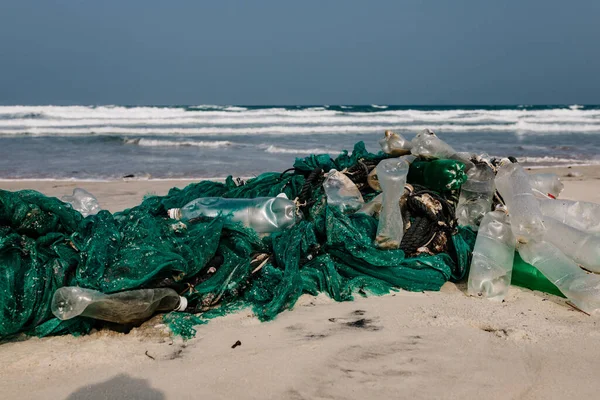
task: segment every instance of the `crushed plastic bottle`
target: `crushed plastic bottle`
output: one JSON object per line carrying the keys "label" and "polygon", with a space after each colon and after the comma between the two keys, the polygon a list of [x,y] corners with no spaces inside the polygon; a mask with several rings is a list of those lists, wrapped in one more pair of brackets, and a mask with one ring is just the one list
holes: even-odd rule
{"label": "crushed plastic bottle", "polygon": [[524,243],[530,240],[540,240],[546,231],[543,222],[543,217],[537,201],[532,192],[528,176],[521,165],[515,163],[503,162],[498,169],[495,180],[495,184],[507,207],[510,215],[512,230],[518,242]]}
{"label": "crushed plastic bottle", "polygon": [[367,214],[365,215],[373,216],[379,213],[381,209],[382,205],[383,194],[381,193],[380,193],[370,201],[369,202],[364,204],[357,212],[358,213]]}
{"label": "crushed plastic bottle", "polygon": [[448,144],[441,140],[434,132],[429,129],[425,129],[418,133],[411,141],[412,146],[411,151],[413,155],[427,158],[450,159],[459,160],[465,164],[465,170],[468,170],[474,166],[470,159],[471,159],[471,155],[467,153],[460,153],[455,150]]}
{"label": "crushed plastic bottle", "polygon": [[376,241],[379,247],[389,249],[395,249],[399,248],[404,233],[404,229],[401,209],[400,204],[400,199],[403,194],[409,168],[409,161],[404,157],[399,158],[393,158],[380,161],[376,168],[379,182],[383,191],[382,204],[377,232]]}
{"label": "crushed plastic bottle", "polygon": [[560,194],[564,188],[564,184],[561,181],[558,175],[553,173],[539,173],[537,174],[529,174],[529,181],[531,186],[534,193],[545,198],[557,198]]}
{"label": "crushed plastic bottle", "polygon": [[232,221],[240,222],[259,233],[269,234],[286,229],[294,225],[299,217],[296,204],[282,194],[276,197],[261,197],[249,199],[241,198],[230,199],[226,198],[208,197],[195,199],[183,207],[168,210],[169,217],[173,219],[188,221],[203,217],[210,218],[216,217],[220,214],[230,215]]}
{"label": "crushed plastic bottle", "polygon": [[361,208],[364,204],[364,200],[357,186],[344,174],[334,169],[332,169],[327,175],[323,185],[324,190],[327,197],[327,203],[332,206],[339,208],[343,212],[352,212]]}
{"label": "crushed plastic bottle", "polygon": [[156,311],[184,311],[187,306],[187,299],[178,295],[173,289],[168,288],[146,289],[133,290],[110,294],[105,294],[94,290],[77,287],[61,287],[54,293],[51,304],[51,311],[58,319],[67,320],[79,316],[89,317],[95,319],[122,324],[140,322],[146,320]]}
{"label": "crushed plastic bottle", "polygon": [[477,231],[482,219],[492,208],[493,199],[495,191],[495,182],[494,184],[495,175],[491,167],[484,163],[481,163],[470,169],[467,174],[468,178],[461,188],[458,204],[456,210],[456,215],[459,225],[467,226]]}
{"label": "crushed plastic bottle", "polygon": [[552,244],[545,241],[530,241],[526,244],[519,246],[519,252],[524,261],[532,265],[542,272],[573,304],[581,310],[589,314],[597,314],[600,309],[600,275],[588,274],[583,270],[573,261]]}
{"label": "crushed plastic bottle", "polygon": [[383,152],[396,157],[408,154],[410,154],[412,145],[411,142],[406,139],[401,135],[388,130],[389,131],[385,131],[384,138],[379,141],[381,147]]}
{"label": "crushed plastic bottle", "polygon": [[585,232],[597,234],[600,233],[600,204],[588,202],[558,199],[539,198],[538,201],[542,214],[553,218],[565,224]]}
{"label": "crushed plastic bottle", "polygon": [[556,219],[546,216],[544,218],[544,224],[546,228],[546,233],[543,239],[555,246],[569,257],[589,271],[600,273],[600,236],[591,234],[562,223]]}
{"label": "crushed plastic bottle", "polygon": [[497,301],[502,301],[507,294],[510,287],[516,241],[511,229],[509,217],[504,211],[490,211],[483,217],[476,240],[468,280],[468,293],[473,296],[480,296]]}
{"label": "crushed plastic bottle", "polygon": [[465,166],[463,162],[457,160],[443,159],[437,159],[428,161],[416,160],[411,163],[407,179],[409,183],[417,184],[425,186],[432,190],[444,192],[445,191],[460,189],[467,179],[467,175],[465,172]]}
{"label": "crushed plastic bottle", "polygon": [[61,198],[62,201],[71,205],[72,208],[78,211],[85,217],[89,215],[94,215],[101,211],[101,208],[96,197],[87,191],[83,189],[79,188],[75,188],[72,195],[66,195]]}

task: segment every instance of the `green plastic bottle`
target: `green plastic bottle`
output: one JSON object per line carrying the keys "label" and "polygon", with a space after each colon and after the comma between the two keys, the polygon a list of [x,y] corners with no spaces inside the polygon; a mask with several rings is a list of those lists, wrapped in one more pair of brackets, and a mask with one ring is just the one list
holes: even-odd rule
{"label": "green plastic bottle", "polygon": [[459,189],[463,183],[467,180],[467,176],[464,163],[456,160],[446,159],[439,159],[435,160],[416,160],[411,164],[408,176],[408,183],[418,184],[439,192]]}
{"label": "green plastic bottle", "polygon": [[514,285],[555,295],[561,297],[565,297],[556,286],[547,279],[540,271],[530,264],[526,263],[517,252],[515,254],[512,275],[511,284]]}

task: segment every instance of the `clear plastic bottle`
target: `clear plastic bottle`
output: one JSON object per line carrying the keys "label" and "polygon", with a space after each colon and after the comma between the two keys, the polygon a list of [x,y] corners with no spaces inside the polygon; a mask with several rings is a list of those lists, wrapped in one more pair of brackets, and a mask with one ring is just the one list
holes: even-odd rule
{"label": "clear plastic bottle", "polygon": [[432,131],[428,129],[425,129],[420,132],[412,139],[411,144],[412,145],[411,152],[414,155],[429,158],[452,159],[462,161],[465,165],[465,171],[471,169],[474,165],[471,160],[471,155],[467,153],[460,153],[455,150],[448,144],[443,141]]}
{"label": "clear plastic bottle", "polygon": [[596,234],[600,233],[600,204],[588,202],[557,199],[539,198],[538,201],[542,214],[553,218],[565,224],[586,232]]}
{"label": "clear plastic bottle", "polygon": [[528,176],[519,164],[507,162],[503,162],[498,169],[495,180],[495,184],[507,207],[511,218],[511,224],[513,232],[518,242],[524,243],[530,240],[540,240],[545,232],[543,221],[543,217],[537,201],[532,192]]}
{"label": "clear plastic bottle", "polygon": [[545,235],[544,240],[554,245],[566,255],[589,271],[600,273],[600,236],[591,234],[580,230],[562,223],[555,219],[545,216],[544,221],[547,230]]}
{"label": "clear plastic bottle", "polygon": [[376,168],[379,182],[383,192],[382,205],[380,213],[376,239],[378,246],[382,248],[393,249],[399,248],[404,233],[404,229],[401,209],[400,204],[400,199],[403,194],[409,168],[409,161],[404,157],[399,158],[393,158],[380,161]]}
{"label": "clear plastic bottle", "polygon": [[507,294],[510,286],[515,250],[515,238],[512,232],[508,215],[502,211],[487,212],[483,218],[476,240],[468,280],[468,293],[473,296],[480,296],[497,301],[502,301]]}
{"label": "clear plastic bottle", "polygon": [[379,143],[384,153],[389,154],[393,156],[400,156],[410,154],[412,145],[411,142],[406,139],[401,135],[388,130],[389,131],[385,131],[384,138],[379,141]]}
{"label": "clear plastic bottle", "polygon": [[98,213],[101,209],[97,199],[92,194],[85,190],[80,188],[75,188],[72,195],[66,195],[61,198],[62,201],[71,205],[72,208],[78,211],[85,217],[89,215],[94,215]]}
{"label": "clear plastic bottle", "polygon": [[66,320],[79,316],[89,317],[95,319],[123,324],[143,321],[149,318],[155,311],[184,311],[187,306],[187,299],[178,295],[173,289],[168,288],[146,289],[133,290],[110,294],[105,294],[94,290],[77,287],[62,287],[55,292],[51,303],[51,311],[59,319]]}
{"label": "clear plastic bottle", "polygon": [[323,186],[327,199],[327,203],[332,206],[339,208],[343,212],[351,212],[360,209],[364,204],[364,200],[357,186],[344,174],[334,169],[327,174]]}
{"label": "clear plastic bottle", "polygon": [[276,197],[263,197],[248,199],[238,198],[234,199],[210,197],[195,199],[181,208],[167,210],[170,218],[187,221],[202,217],[214,218],[220,214],[230,215],[233,221],[240,222],[259,233],[272,233],[286,229],[294,225],[298,216],[296,204],[283,195]]}
{"label": "clear plastic bottle", "polygon": [[459,225],[468,226],[477,231],[479,225],[484,215],[492,209],[493,198],[495,190],[495,186],[494,181],[495,175],[491,167],[484,163],[476,165],[467,172],[468,179],[461,187],[459,199],[456,211],[456,215]]}
{"label": "clear plastic bottle", "polygon": [[558,175],[553,173],[539,173],[535,174],[529,174],[529,181],[531,186],[534,193],[539,195],[545,198],[549,197],[553,198],[557,198],[560,194],[564,188],[564,184],[561,181]]}
{"label": "clear plastic bottle", "polygon": [[532,265],[542,272],[573,304],[581,310],[589,314],[597,314],[600,309],[600,275],[586,273],[573,261],[552,244],[545,241],[530,241],[526,244],[522,245],[518,248],[520,254],[524,261]]}

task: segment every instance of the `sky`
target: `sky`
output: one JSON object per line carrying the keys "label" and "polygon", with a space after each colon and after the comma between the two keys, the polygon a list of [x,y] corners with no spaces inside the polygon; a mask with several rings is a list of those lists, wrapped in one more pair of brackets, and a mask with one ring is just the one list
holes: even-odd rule
{"label": "sky", "polygon": [[0,0],[0,104],[123,104],[134,105],[217,104],[261,105],[322,104],[600,104],[600,0],[515,0],[495,1],[467,0],[312,1],[258,0],[248,1],[204,0]]}

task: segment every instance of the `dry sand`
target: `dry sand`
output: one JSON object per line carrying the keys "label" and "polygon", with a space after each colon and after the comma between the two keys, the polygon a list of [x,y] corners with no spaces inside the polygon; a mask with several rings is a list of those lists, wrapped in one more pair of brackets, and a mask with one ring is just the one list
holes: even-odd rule
{"label": "dry sand", "polygon": [[[447,283],[440,292],[414,293],[405,292],[336,304],[325,297],[303,296],[293,310],[284,312],[274,321],[262,324],[247,310],[199,326],[196,338],[185,342],[167,335],[158,316],[127,335],[105,331],[78,338],[68,336],[10,342],[0,345],[0,399],[7,399],[296,399],[398,398],[417,399],[546,399],[599,398],[600,385],[595,376],[600,365],[598,320],[574,310],[557,297],[514,287],[505,302],[499,304],[466,296],[464,284]],[[50,195],[63,195],[80,186],[94,193],[105,208],[115,211],[135,205],[148,193],[165,194],[171,186],[186,186],[184,181],[81,182],[27,182],[0,182],[0,188],[11,190],[33,188]],[[583,175],[565,179],[565,191],[562,197],[600,202],[600,169],[591,167],[556,170],[562,176],[574,171]],[[242,345],[231,348],[238,339]]]}

